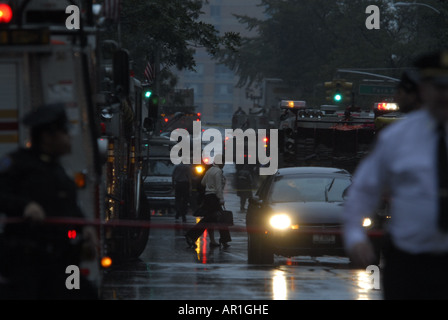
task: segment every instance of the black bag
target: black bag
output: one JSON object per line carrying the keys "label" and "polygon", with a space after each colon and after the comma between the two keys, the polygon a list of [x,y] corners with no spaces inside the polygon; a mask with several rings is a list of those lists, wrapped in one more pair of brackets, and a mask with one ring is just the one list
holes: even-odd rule
{"label": "black bag", "polygon": [[233,211],[223,209],[219,211],[217,215],[218,217],[217,219],[219,224],[220,223],[229,226],[233,226],[234,222],[233,221]]}

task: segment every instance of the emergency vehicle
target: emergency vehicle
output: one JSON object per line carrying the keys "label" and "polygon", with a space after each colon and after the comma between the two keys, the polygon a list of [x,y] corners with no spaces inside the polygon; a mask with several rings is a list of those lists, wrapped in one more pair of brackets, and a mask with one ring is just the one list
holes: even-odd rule
{"label": "emergency vehicle", "polygon": [[[270,117],[268,110],[259,106],[249,109],[249,114],[239,108],[232,116],[232,130],[241,129],[243,132],[249,129],[253,130],[256,135],[255,144],[261,142],[266,150],[266,154],[270,155],[270,131],[273,127],[269,117]],[[244,138],[244,150],[242,154],[238,156],[237,147],[237,143],[234,136],[225,136],[224,141],[224,153],[231,150],[227,150],[229,142],[229,139],[234,139],[232,144],[233,148],[231,151],[233,155],[233,160],[237,174],[244,166],[248,166],[255,176],[258,177],[260,164],[257,156],[251,159],[252,156],[249,152],[249,144],[254,143],[248,139]],[[265,134],[259,138],[259,129],[265,130]]]}
{"label": "emergency vehicle", "polygon": [[279,142],[280,156],[279,163],[280,167],[299,166],[318,166],[337,167],[353,172],[360,159],[364,157],[375,137],[374,122],[373,114],[369,112],[345,110],[340,110],[334,106],[326,105],[318,109],[306,107],[306,101],[286,100],[281,100],[278,107],[283,110],[279,128]]}
{"label": "emergency vehicle", "polygon": [[378,132],[385,127],[390,124],[398,120],[403,118],[404,116],[400,111],[398,106],[396,103],[386,102],[380,102],[374,104],[375,119],[375,127],[377,132]]}
{"label": "emergency vehicle", "polygon": [[[121,260],[139,257],[147,243],[149,228],[139,222],[148,220],[141,188],[141,159],[142,123],[145,116],[142,106],[141,87],[139,81],[129,76],[129,60],[125,50],[118,48],[113,53],[112,64],[101,55],[92,8],[92,1],[38,0],[0,1],[0,154],[4,155],[20,146],[26,147],[30,144],[28,131],[20,121],[26,113],[40,105],[59,102],[64,103],[71,126],[72,154],[64,157],[63,162],[68,174],[73,176],[78,186],[79,204],[88,220],[84,223],[98,226],[99,246],[97,259],[80,266],[91,280],[99,284],[102,272],[100,259],[104,257]],[[68,29],[66,23],[72,12],[66,13],[67,7],[74,5],[79,9],[79,28]],[[107,72],[112,74],[113,81],[103,81]]]}

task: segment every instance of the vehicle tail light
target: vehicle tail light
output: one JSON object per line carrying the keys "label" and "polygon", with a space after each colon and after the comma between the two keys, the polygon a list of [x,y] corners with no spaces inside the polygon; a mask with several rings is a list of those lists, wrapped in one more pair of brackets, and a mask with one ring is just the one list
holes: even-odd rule
{"label": "vehicle tail light", "polygon": [[76,230],[72,229],[70,230],[68,230],[67,234],[68,238],[74,240],[72,239],[76,239],[77,234]]}

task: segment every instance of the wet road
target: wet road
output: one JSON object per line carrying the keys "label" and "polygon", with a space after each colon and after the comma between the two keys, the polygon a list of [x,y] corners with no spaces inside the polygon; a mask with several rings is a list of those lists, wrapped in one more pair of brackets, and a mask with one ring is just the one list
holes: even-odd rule
{"label": "wet road", "polygon": [[[262,300],[353,300],[360,299],[377,300],[382,299],[381,290],[372,289],[372,280],[365,270],[349,268],[348,259],[343,257],[301,257],[287,258],[276,256],[274,265],[247,265],[247,235],[244,231],[245,214],[239,211],[239,200],[232,186],[233,168],[227,165],[224,169],[227,179],[227,183],[225,191],[226,207],[234,212],[235,226],[230,228],[232,239],[231,246],[226,249],[209,247],[208,238],[205,234],[199,239],[197,250],[187,249],[184,237],[185,231],[195,223],[195,217],[187,216],[187,223],[174,223],[174,213],[163,214],[153,213],[152,222],[161,228],[151,230],[148,245],[138,260],[114,267],[105,274],[102,291],[102,298],[108,300]],[[218,232],[214,237],[219,238]]]}

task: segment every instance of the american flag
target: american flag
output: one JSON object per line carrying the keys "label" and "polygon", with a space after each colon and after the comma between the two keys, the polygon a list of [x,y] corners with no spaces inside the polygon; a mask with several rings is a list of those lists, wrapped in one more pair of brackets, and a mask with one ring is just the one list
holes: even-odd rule
{"label": "american flag", "polygon": [[105,18],[113,20],[115,22],[119,21],[121,7],[120,6],[120,0],[104,0],[103,11]]}
{"label": "american flag", "polygon": [[144,74],[145,78],[148,82],[150,84],[152,84],[155,78],[155,75],[154,64],[152,64],[149,60],[145,68]]}

